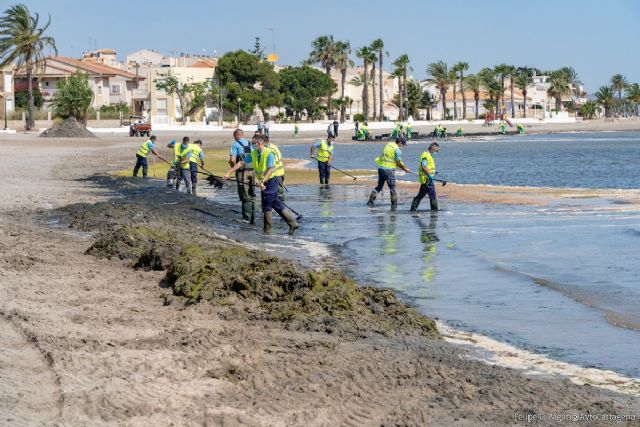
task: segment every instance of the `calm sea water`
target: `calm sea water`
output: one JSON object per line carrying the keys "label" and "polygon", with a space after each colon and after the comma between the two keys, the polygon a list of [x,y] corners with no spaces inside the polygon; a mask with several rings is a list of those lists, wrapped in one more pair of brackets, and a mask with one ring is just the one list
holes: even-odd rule
{"label": "calm sea water", "polygon": [[[411,215],[407,208],[414,193],[400,192],[401,205],[395,213],[389,210],[388,192],[384,192],[377,207],[369,209],[365,204],[370,188],[362,186],[337,186],[324,190],[311,186],[290,186],[287,203],[304,215],[297,239],[328,244],[342,269],[361,282],[393,289],[425,313],[460,329],[480,333],[517,346],[581,365],[610,369],[640,378],[637,356],[640,350],[640,275],[640,213],[635,206],[599,198],[562,200],[551,206],[539,207],[512,205],[457,203],[440,200],[442,210],[435,216],[426,211]],[[615,183],[615,188],[638,188],[637,175],[626,164],[640,158],[640,140],[637,134],[618,133],[526,137],[482,142],[444,142],[438,160],[439,168],[451,181],[511,185],[546,185],[574,187],[605,187],[604,183]],[[346,145],[337,147],[335,164],[349,168],[371,167],[370,158],[381,149],[380,145]],[[305,158],[308,147],[283,147],[284,156]],[[221,192],[215,199],[237,205],[235,192],[230,189]],[[423,146],[411,145],[405,151],[405,159],[417,158]],[[543,168],[546,174],[543,182],[536,178]],[[278,242],[278,235],[266,240]]]}
{"label": "calm sea water", "polygon": [[[518,186],[590,188],[618,188],[623,189],[640,188],[640,133],[606,132],[602,133],[584,133],[490,137],[478,140],[458,141],[438,141],[442,148],[435,158],[440,172],[450,182]],[[382,149],[379,144],[337,144],[334,153],[336,167],[350,169],[376,169],[374,159]],[[403,158],[408,167],[415,170],[421,153],[432,139],[421,141],[412,141],[403,150]],[[283,156],[307,159],[309,148],[302,146],[283,147]],[[408,176],[402,179],[412,180],[416,178]]]}

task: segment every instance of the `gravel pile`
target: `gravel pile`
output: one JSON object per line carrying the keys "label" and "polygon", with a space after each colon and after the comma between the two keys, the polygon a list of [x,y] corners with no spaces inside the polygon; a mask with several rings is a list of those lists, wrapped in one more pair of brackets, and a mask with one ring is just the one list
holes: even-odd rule
{"label": "gravel pile", "polygon": [[74,117],[70,117],[48,129],[44,131],[41,135],[43,137],[66,138],[77,138],[96,137],[93,133],[87,130],[85,126]]}

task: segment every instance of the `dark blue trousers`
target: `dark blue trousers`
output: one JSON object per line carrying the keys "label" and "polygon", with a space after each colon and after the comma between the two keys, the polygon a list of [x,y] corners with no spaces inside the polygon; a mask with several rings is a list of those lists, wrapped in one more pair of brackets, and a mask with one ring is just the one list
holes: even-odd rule
{"label": "dark blue trousers", "polygon": [[143,173],[143,177],[145,178],[147,177],[148,169],[148,165],[147,158],[136,154],[137,160],[136,159],[136,164],[133,170],[133,177],[137,177],[140,167],[142,167]]}
{"label": "dark blue trousers", "polygon": [[395,170],[391,169],[386,169],[378,168],[378,183],[376,187],[375,186],[375,191],[379,193],[382,190],[385,183],[386,182],[392,195],[396,194],[396,185]]}
{"label": "dark blue trousers", "polygon": [[269,179],[265,184],[265,189],[261,191],[261,198],[262,212],[270,212],[274,209],[279,215],[283,212],[285,208],[279,198],[278,192],[278,188],[280,183],[280,176]]}
{"label": "dark blue trousers", "polygon": [[330,174],[330,169],[331,171],[330,165],[328,162],[324,162],[318,161],[318,167],[320,182],[320,184],[329,184]]}

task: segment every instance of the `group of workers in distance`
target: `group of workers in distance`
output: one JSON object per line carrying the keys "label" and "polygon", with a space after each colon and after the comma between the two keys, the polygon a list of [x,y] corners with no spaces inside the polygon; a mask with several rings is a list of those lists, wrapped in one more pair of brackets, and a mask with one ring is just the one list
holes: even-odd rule
{"label": "group of workers in distance", "polygon": [[[240,129],[236,129],[233,134],[234,140],[229,153],[229,169],[223,176],[229,181],[234,174],[241,206],[243,221],[249,224],[255,224],[255,208],[256,186],[260,189],[261,206],[263,214],[263,231],[270,234],[273,224],[272,210],[276,211],[289,227],[288,233],[292,235],[299,226],[293,212],[286,206],[284,181],[285,173],[282,155],[279,148],[270,142],[268,137],[260,132],[256,132],[250,142],[244,138],[244,132]],[[170,162],[163,158],[156,149],[156,136],[152,136],[140,146],[136,155],[137,160],[132,175],[137,177],[140,167],[143,171],[143,177],[147,179],[148,169],[147,157],[150,152],[163,161],[171,165],[167,175],[167,186],[179,190],[180,182],[184,182],[188,194],[196,195],[198,167],[204,168],[205,158],[201,139],[190,143],[189,137],[184,137],[179,145],[174,139],[167,146],[174,149],[174,161]],[[367,206],[373,206],[376,198],[386,184],[390,190],[391,209],[396,209],[398,204],[395,171],[398,167],[407,173],[416,174],[403,164],[401,147],[406,146],[407,140],[403,134],[386,144],[381,154],[374,160],[378,167],[378,182],[368,199]],[[439,151],[439,144],[433,141],[421,155],[418,167],[419,192],[412,201],[410,211],[415,212],[423,198],[428,195],[432,212],[438,210],[435,185],[437,171],[433,155]],[[335,144],[335,136],[329,135],[326,139],[318,140],[310,146],[310,157],[317,161],[321,188],[328,188]]]}

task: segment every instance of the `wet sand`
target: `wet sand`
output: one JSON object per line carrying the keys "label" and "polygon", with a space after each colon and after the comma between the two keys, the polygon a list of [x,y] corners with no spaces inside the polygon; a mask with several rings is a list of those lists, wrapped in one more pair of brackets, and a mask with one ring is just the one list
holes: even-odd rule
{"label": "wet sand", "polygon": [[[303,323],[259,316],[255,300],[236,297],[231,306],[176,298],[176,286],[168,283],[167,269],[134,269],[130,259],[107,259],[86,253],[107,230],[122,231],[117,214],[118,203],[128,203],[131,209],[162,213],[161,205],[183,210],[183,221],[211,221],[188,231],[222,246],[234,246],[253,235],[253,247],[261,242],[253,230],[235,223],[236,212],[204,200],[184,202],[185,196],[163,193],[161,182],[89,179],[92,175],[130,167],[138,143],[122,137],[55,141],[17,135],[0,139],[4,152],[20,151],[19,173],[13,160],[6,158],[0,170],[4,185],[0,208],[0,287],[3,297],[0,306],[0,418],[5,425],[519,425],[524,416],[540,413],[640,414],[640,398],[587,386],[578,386],[560,378],[540,378],[470,359],[462,348],[417,332],[415,327],[379,331],[364,327],[354,330],[305,327]],[[68,229],[59,210],[78,203],[107,207],[101,229]],[[153,224],[159,221],[155,216],[134,216],[128,220]],[[382,322],[387,314],[380,311],[375,314]],[[612,425],[601,420],[589,425]],[[295,266],[301,271],[315,266]]]}

